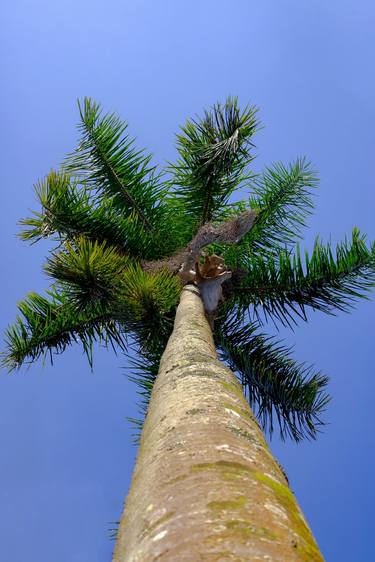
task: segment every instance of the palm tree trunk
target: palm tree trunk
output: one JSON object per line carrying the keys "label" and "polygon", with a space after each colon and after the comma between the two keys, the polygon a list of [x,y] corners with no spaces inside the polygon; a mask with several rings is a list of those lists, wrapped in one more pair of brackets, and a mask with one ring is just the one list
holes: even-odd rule
{"label": "palm tree trunk", "polygon": [[159,372],[153,391],[130,489],[119,530],[113,562],[240,562],[247,561],[314,562],[323,560],[309,528],[277,463],[273,458],[260,429],[242,393],[241,387],[234,374],[218,360],[210,328],[198,289],[190,284],[183,289],[176,315],[174,329],[161,360]]}

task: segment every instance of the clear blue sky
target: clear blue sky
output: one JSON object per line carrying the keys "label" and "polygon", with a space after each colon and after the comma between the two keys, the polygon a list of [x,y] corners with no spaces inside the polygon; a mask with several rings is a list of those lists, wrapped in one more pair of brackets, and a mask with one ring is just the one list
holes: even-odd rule
{"label": "clear blue sky", "polygon": [[[128,120],[140,146],[148,147],[158,163],[175,159],[174,134],[186,118],[232,93],[243,103],[257,104],[265,127],[258,135],[256,168],[279,159],[286,162],[306,153],[319,171],[321,182],[315,215],[306,234],[307,248],[319,232],[324,239],[341,240],[356,225],[374,239],[374,93],[375,3],[369,0],[235,0],[154,0],[76,1],[19,0],[3,3],[1,10],[1,183],[2,329],[15,318],[17,300],[31,290],[43,291],[48,282],[40,271],[49,243],[29,247],[15,239],[17,221],[34,207],[32,185],[76,146],[77,98],[89,95]],[[133,463],[135,451],[125,417],[136,415],[135,390],[126,378],[127,366],[125,359],[99,349],[96,354],[95,371],[91,373],[78,347],[55,359],[55,366],[37,364],[10,376],[2,373],[0,384],[0,555],[3,562],[109,562],[113,545],[108,536],[109,522],[119,518]],[[361,302],[353,313],[332,318],[315,313],[287,339],[295,345],[295,357],[316,365],[331,376],[330,390],[333,399],[325,417],[328,424],[318,441],[297,446],[274,438],[271,447],[289,475],[292,486],[328,562],[358,562],[375,560],[374,525],[374,322],[375,302]]]}

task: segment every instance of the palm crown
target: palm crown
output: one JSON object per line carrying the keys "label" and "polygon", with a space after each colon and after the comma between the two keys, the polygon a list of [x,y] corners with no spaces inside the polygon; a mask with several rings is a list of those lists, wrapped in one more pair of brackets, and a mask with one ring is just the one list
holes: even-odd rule
{"label": "palm crown", "polygon": [[[292,359],[289,350],[276,340],[264,334],[264,326],[270,321],[290,326],[305,317],[309,308],[329,313],[350,308],[354,300],[364,296],[375,280],[375,245],[368,247],[363,236],[354,228],[351,238],[333,248],[317,239],[311,254],[301,252],[298,242],[307,217],[313,209],[312,195],[318,183],[309,163],[302,158],[287,166],[279,163],[256,175],[251,170],[253,137],[258,128],[257,111],[253,106],[241,111],[235,98],[216,105],[200,119],[188,120],[177,137],[178,160],[160,173],[151,163],[151,157],[136,149],[127,132],[127,125],[111,114],[103,114],[98,104],[86,98],[79,106],[81,139],[76,150],[68,155],[58,172],[53,171],[35,187],[41,209],[22,221],[21,239],[33,242],[51,236],[57,243],[46,262],[45,270],[53,281],[46,297],[31,292],[19,305],[20,315],[8,330],[4,364],[11,370],[47,354],[61,353],[73,342],[81,343],[91,365],[93,342],[99,342],[130,354],[135,347],[137,352],[132,377],[139,385],[145,408],[158,368],[160,358],[173,327],[174,314],[183,284],[205,274],[214,256],[221,272],[231,270],[223,285],[223,295],[215,314],[214,335],[221,356],[239,376],[246,394],[262,425],[272,433],[276,419],[283,437],[288,435],[297,440],[315,436],[321,422],[320,415],[330,398],[326,393],[327,377]],[[252,229],[247,228],[234,240],[216,234],[231,227],[238,218],[251,216]],[[190,258],[191,279],[180,274]],[[246,197],[235,201],[236,190]]]}

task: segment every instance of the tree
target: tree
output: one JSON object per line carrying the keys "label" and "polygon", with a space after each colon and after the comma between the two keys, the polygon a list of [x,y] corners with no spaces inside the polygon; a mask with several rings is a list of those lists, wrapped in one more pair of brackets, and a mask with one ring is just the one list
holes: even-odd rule
{"label": "tree", "polygon": [[[216,105],[201,118],[187,121],[177,138],[178,160],[160,173],[151,163],[151,157],[136,149],[127,132],[127,125],[87,98],[79,105],[81,138],[76,150],[67,156],[60,170],[51,172],[35,186],[40,209],[22,222],[21,239],[33,242],[49,237],[56,241],[44,268],[53,281],[46,297],[31,292],[19,305],[20,315],[7,332],[3,362],[10,371],[48,354],[52,358],[74,342],[81,343],[92,367],[93,343],[98,342],[130,355],[137,350],[132,378],[137,382],[146,419],[135,471],[113,558],[116,562],[128,560],[323,560],[285,477],[266,444],[260,427],[272,433],[277,422],[282,438],[315,438],[322,424],[321,415],[329,400],[326,377],[312,368],[297,363],[283,344],[263,332],[268,322],[290,326],[306,320],[309,308],[332,314],[338,310],[349,310],[354,300],[365,297],[375,280],[375,245],[368,246],[357,229],[334,249],[317,238],[311,254],[301,252],[298,240],[313,208],[312,195],[318,183],[310,164],[303,158],[286,167],[279,162],[258,175],[251,171],[253,137],[259,126],[256,108],[248,106],[241,111],[235,98]],[[247,194],[243,200],[234,199],[240,191]]]}

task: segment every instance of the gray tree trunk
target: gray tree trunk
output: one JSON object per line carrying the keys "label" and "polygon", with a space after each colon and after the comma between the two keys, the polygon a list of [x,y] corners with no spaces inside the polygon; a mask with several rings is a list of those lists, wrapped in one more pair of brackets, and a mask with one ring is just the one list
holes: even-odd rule
{"label": "gray tree trunk", "polygon": [[235,376],[217,357],[210,326],[207,321],[198,288],[188,284],[183,290],[176,315],[174,329],[161,360],[159,372],[152,394],[133,477],[118,535],[113,562],[248,562],[267,561],[291,562],[298,561],[315,562],[323,560],[313,537],[282,472],[273,457]]}

